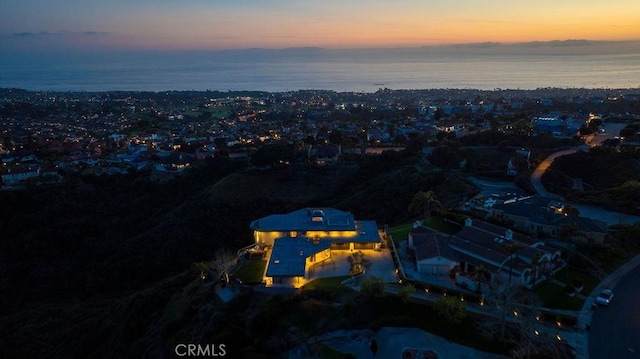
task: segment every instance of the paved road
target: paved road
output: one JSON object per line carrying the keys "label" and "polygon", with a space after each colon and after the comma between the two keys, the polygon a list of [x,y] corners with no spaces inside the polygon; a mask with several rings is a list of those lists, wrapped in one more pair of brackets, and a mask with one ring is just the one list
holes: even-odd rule
{"label": "paved road", "polygon": [[591,320],[591,329],[589,335],[589,359],[611,359],[640,358],[640,266],[636,268],[621,278],[617,284],[612,286],[615,295],[614,299],[609,307],[596,309]]}
{"label": "paved road", "polygon": [[[581,216],[604,221],[610,225],[621,224],[634,224],[640,222],[640,217],[631,215],[608,211],[600,207],[573,203],[568,203],[573,207],[578,209]],[[581,150],[588,150],[588,146],[584,145],[574,148],[554,153],[541,162],[534,171],[531,176],[531,182],[534,188],[539,195],[544,198],[563,201],[563,198],[559,195],[547,191],[545,187],[542,185],[541,178],[543,174],[551,164],[555,158],[574,153]]]}
{"label": "paved road", "polygon": [[549,167],[554,160],[558,157],[574,153],[580,150],[587,150],[589,147],[586,145],[562,151],[556,152],[549,156],[538,165],[534,171],[531,176],[531,182],[537,193],[541,196],[545,198],[553,199],[562,200],[562,197],[556,194],[547,191],[543,185],[542,186],[541,178],[544,173]]}

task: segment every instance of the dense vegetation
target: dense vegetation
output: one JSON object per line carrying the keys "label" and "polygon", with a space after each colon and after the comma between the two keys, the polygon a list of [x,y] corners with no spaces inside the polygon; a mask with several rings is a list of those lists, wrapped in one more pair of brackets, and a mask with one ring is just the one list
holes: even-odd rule
{"label": "dense vegetation", "polygon": [[[596,204],[614,211],[639,214],[640,198],[640,157],[634,152],[621,152],[606,146],[592,148],[588,151],[583,151],[557,158],[542,178],[546,187],[565,196],[568,201]],[[575,179],[580,179],[581,188],[575,188]]]}
{"label": "dense vegetation", "polygon": [[[453,174],[418,166],[415,152],[385,153],[381,157],[358,158],[336,170],[325,170],[296,166],[260,172],[244,172],[246,164],[222,158],[211,160],[190,171],[166,181],[151,181],[146,174],[88,177],[69,174],[65,183],[52,187],[0,192],[0,228],[4,229],[0,241],[0,325],[2,332],[0,343],[13,357],[36,356],[48,351],[64,356],[111,355],[137,356],[145,348],[155,348],[167,338],[198,330],[190,321],[199,311],[216,305],[209,289],[201,303],[184,293],[206,265],[192,264],[210,260],[218,248],[236,249],[251,243],[250,221],[274,213],[285,213],[306,206],[330,206],[353,212],[357,218],[377,220],[381,224],[393,225],[413,218],[407,209],[413,195],[420,190],[433,190],[443,204],[456,202],[475,189]],[[233,335],[235,328],[230,321],[216,319],[205,332],[213,339],[218,335]],[[181,294],[189,305],[177,316],[182,319],[167,319],[174,303]],[[35,337],[43,338],[36,348],[30,340]]]}
{"label": "dense vegetation", "polygon": [[[329,330],[390,325],[415,326],[438,332],[438,326],[429,326],[436,314],[424,308],[414,309],[425,316],[418,318],[393,310],[401,298],[374,298],[314,291],[291,298],[265,296],[248,292],[225,305],[213,296],[213,290],[197,278],[219,248],[234,250],[251,243],[250,221],[274,213],[284,213],[308,206],[329,206],[352,212],[356,218],[369,219],[392,226],[413,220],[421,215],[407,211],[416,192],[431,191],[445,210],[474,195],[477,189],[458,175],[459,171],[482,177],[509,179],[502,168],[520,145],[531,145],[540,154],[560,144],[543,138],[522,144],[521,138],[491,132],[465,138],[465,143],[444,137],[426,157],[419,142],[402,152],[386,151],[375,157],[349,155],[337,169],[316,169],[302,165],[291,148],[276,148],[256,155],[277,158],[285,156],[295,165],[275,166],[268,170],[246,170],[246,164],[219,157],[171,179],[161,180],[144,173],[93,177],[68,174],[67,181],[55,187],[0,192],[0,225],[4,230],[0,242],[0,291],[10,294],[0,297],[0,344],[14,357],[34,357],[48,352],[60,356],[115,356],[168,355],[173,344],[186,341],[229,343],[235,352],[255,356],[278,353],[304,342],[307,338]],[[609,158],[610,153],[595,153],[588,160],[632,169],[633,158]],[[474,325],[470,322],[463,326],[472,329],[457,340],[488,350],[492,344],[470,334]],[[632,182],[615,183],[628,194]],[[37,348],[29,343],[34,335],[42,338]],[[442,154],[455,159],[451,164],[437,158]],[[616,191],[604,184],[601,191],[611,194]],[[466,160],[466,166],[458,170],[458,161]],[[385,314],[372,319],[371,311]],[[277,327],[288,328],[275,336]]]}

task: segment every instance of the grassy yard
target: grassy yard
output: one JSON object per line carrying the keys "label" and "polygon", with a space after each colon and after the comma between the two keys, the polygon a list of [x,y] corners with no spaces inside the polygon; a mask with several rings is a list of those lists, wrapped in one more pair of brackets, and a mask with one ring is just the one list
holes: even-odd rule
{"label": "grassy yard", "polygon": [[426,224],[427,226],[443,233],[452,235],[458,233],[462,227],[456,223],[446,222],[442,217],[432,216]]}
{"label": "grassy yard", "polygon": [[389,232],[395,242],[398,243],[408,239],[408,235],[409,233],[413,228],[413,224],[411,223],[395,227],[389,229]]}
{"label": "grassy yard", "polygon": [[264,271],[267,264],[267,260],[257,259],[248,259],[232,274],[247,284],[254,284],[261,283],[263,278]]}
{"label": "grassy yard", "polygon": [[544,307],[569,310],[580,310],[585,302],[576,296],[570,298],[567,294],[566,296],[564,287],[559,286],[552,283],[546,282],[539,285],[535,289],[535,291],[539,297],[543,302]]}
{"label": "grassy yard", "polygon": [[582,281],[584,285],[584,288],[581,293],[587,295],[599,284],[599,280],[591,274],[571,268],[564,268],[558,272],[554,276],[554,278],[567,284],[572,284],[573,280],[577,279]]}

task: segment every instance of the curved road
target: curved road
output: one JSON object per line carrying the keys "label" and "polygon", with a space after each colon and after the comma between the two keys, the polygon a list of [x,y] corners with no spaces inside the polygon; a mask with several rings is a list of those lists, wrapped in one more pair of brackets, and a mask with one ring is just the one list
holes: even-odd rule
{"label": "curved road", "polygon": [[[568,203],[573,207],[578,209],[581,216],[604,221],[610,225],[619,224],[634,224],[640,222],[640,217],[632,215],[608,211],[600,207],[573,203]],[[531,183],[538,194],[544,198],[563,201],[563,198],[559,195],[547,191],[541,181],[541,177],[555,159],[555,158],[574,153],[583,150],[587,150],[590,146],[584,145],[578,147],[553,153],[538,165],[531,176]]]}
{"label": "curved road", "polygon": [[595,310],[591,319],[591,329],[589,333],[589,359],[627,359],[640,358],[640,266],[636,268],[621,278],[617,285],[611,286],[615,296],[609,307],[602,307]]}
{"label": "curved road", "polygon": [[544,173],[555,159],[562,156],[572,154],[581,150],[588,150],[589,146],[585,145],[570,149],[561,151],[553,153],[544,160],[538,165],[534,171],[531,176],[531,182],[537,193],[544,198],[562,200],[562,197],[556,194],[547,191],[543,185],[542,186],[541,178]]}

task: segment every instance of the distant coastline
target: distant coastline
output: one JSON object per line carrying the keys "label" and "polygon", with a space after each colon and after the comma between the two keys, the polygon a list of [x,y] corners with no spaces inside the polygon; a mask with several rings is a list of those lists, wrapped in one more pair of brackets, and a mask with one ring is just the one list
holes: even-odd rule
{"label": "distant coastline", "polygon": [[547,87],[566,88],[640,88],[640,42],[598,42],[579,40],[509,44],[489,43],[389,49],[328,49],[316,48],[256,49],[219,51],[112,53],[106,54],[90,53],[70,56],[54,55],[45,57],[4,54],[0,60],[0,87],[24,88],[29,90],[78,91],[158,91],[179,90],[260,91],[279,92],[311,89],[334,90],[340,92],[374,92],[381,87],[393,89],[419,89],[452,88],[490,90],[500,88],[528,90]]}

